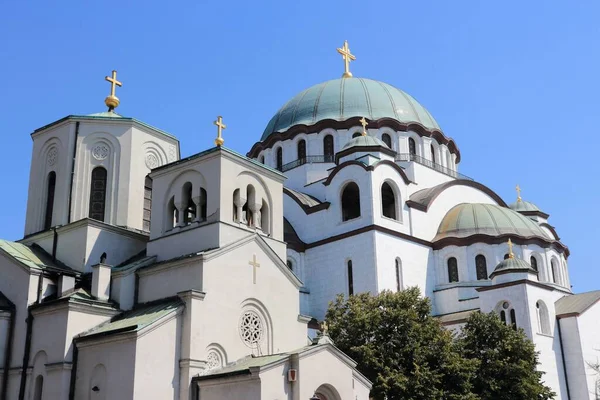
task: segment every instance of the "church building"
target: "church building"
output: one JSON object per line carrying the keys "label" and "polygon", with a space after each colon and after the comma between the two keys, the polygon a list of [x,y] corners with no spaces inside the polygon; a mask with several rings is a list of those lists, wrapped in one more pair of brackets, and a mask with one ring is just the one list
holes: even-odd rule
{"label": "church building", "polygon": [[415,285],[432,301],[433,313],[447,329],[459,330],[473,311],[496,312],[506,324],[523,329],[539,351],[544,382],[563,400],[595,399],[596,376],[589,365],[600,357],[600,291],[578,294],[571,292],[568,269],[569,248],[561,241],[546,212],[522,198],[518,186],[516,201],[508,203],[486,186],[458,172],[461,156],[457,143],[443,132],[432,115],[410,95],[385,82],[351,76],[349,65],[355,58],[346,43],[338,50],[344,61],[344,76],[309,87],[285,103],[270,120],[261,136],[245,156],[224,146],[224,118],[217,117],[215,146],[181,159],[179,142],[175,136],[134,118],[118,115],[117,74],[105,78],[112,85],[105,113],[69,115],[34,131],[24,238],[17,241],[0,240],[0,400],[113,400],[138,399],[217,400],[368,400],[371,383],[358,370],[355,362],[335,347],[323,322],[329,302],[341,293],[396,291]]}

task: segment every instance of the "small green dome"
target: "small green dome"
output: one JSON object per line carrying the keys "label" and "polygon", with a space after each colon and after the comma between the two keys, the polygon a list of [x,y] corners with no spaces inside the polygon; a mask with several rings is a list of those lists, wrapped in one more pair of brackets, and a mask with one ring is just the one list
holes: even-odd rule
{"label": "small green dome", "polygon": [[361,135],[354,138],[344,145],[342,149],[343,150],[353,147],[361,146],[372,147],[377,147],[382,146],[388,149],[388,147],[384,142],[377,138],[372,136],[366,135],[365,136]]}
{"label": "small green dome", "polygon": [[531,267],[531,265],[524,260],[516,257],[508,258],[499,263],[495,268],[492,275],[499,272],[504,271],[512,270],[517,271],[529,271],[534,273],[538,273]]}
{"label": "small green dome", "polygon": [[403,123],[416,122],[431,130],[441,130],[438,124],[427,110],[412,97],[403,91],[383,82],[361,78],[342,78],[324,82],[311,87],[301,92],[285,104],[271,119],[263,133],[260,141],[265,141],[273,132],[283,132],[296,125],[312,125],[320,121],[328,119],[343,121],[353,117],[364,117],[372,121],[384,118],[391,118]]}
{"label": "small green dome", "polygon": [[513,210],[518,212],[529,211],[540,211],[540,209],[534,204],[530,202],[521,200],[511,203],[508,207]]}
{"label": "small green dome", "polygon": [[545,240],[551,240],[537,223],[513,210],[493,204],[464,203],[455,206],[447,212],[439,226],[437,234],[434,241],[450,237],[457,238],[462,238],[479,234],[491,236],[498,236],[507,234],[526,238],[535,237],[539,237]]}

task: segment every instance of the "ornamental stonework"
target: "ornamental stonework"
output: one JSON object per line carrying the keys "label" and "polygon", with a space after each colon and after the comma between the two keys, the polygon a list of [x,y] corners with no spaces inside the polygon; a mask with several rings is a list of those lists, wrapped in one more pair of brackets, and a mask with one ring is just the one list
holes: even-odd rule
{"label": "ornamental stonework", "polygon": [[101,161],[107,158],[110,152],[110,151],[109,147],[105,144],[100,143],[93,147],[92,152],[92,156],[97,160]]}
{"label": "ornamental stonework", "polygon": [[254,311],[248,310],[243,313],[240,319],[239,329],[241,338],[245,345],[252,348],[257,348],[260,344],[264,336],[264,325],[262,320],[258,314]]}
{"label": "ornamental stonework", "polygon": [[213,350],[214,351],[210,351],[207,357],[207,369],[210,370],[217,368],[222,366],[221,358],[219,354],[215,351]]}
{"label": "ornamental stonework", "polygon": [[169,146],[168,155],[168,161],[171,162],[175,160],[176,158],[176,149],[175,145],[171,145]]}
{"label": "ornamental stonework", "polygon": [[151,153],[147,153],[149,154],[146,154],[145,161],[146,166],[150,169],[153,169],[159,166],[160,162],[158,158],[155,154]]}
{"label": "ornamental stonework", "polygon": [[47,154],[47,163],[49,166],[53,166],[56,164],[58,157],[58,152],[57,148],[54,147],[50,149]]}

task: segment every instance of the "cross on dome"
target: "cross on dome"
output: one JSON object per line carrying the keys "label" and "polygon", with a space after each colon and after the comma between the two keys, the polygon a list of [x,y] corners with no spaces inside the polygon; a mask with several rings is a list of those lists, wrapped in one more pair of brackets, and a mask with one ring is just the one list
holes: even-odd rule
{"label": "cross on dome", "polygon": [[122,87],[122,82],[117,80],[117,71],[113,69],[111,77],[107,76],[106,75],[105,80],[111,83],[111,88],[110,95],[105,98],[105,103],[108,108],[108,111],[111,112],[120,104],[120,100],[115,95],[116,90],[116,86]]}
{"label": "cross on dome", "polygon": [[513,259],[514,257],[513,249],[513,245],[511,240],[509,237],[508,241],[508,245],[509,253],[508,252],[509,259]]}
{"label": "cross on dome", "polygon": [[218,116],[217,120],[212,123],[217,126],[218,135],[216,139],[215,140],[215,144],[220,147],[224,144],[224,140],[222,137],[222,130],[226,129],[226,125],[222,123],[223,119],[222,116]]}
{"label": "cross on dome", "polygon": [[519,185],[517,184],[516,188],[517,194],[517,202],[521,202],[522,201],[521,194],[521,189]]}
{"label": "cross on dome", "polygon": [[368,123],[364,116],[359,120],[363,128],[362,134],[363,136],[367,136],[366,125],[367,127]]}
{"label": "cross on dome", "polygon": [[345,64],[345,71],[343,75],[341,76],[344,78],[348,78],[353,76],[350,70],[349,65],[350,67],[350,62],[356,60],[356,58],[350,51],[347,40],[345,40],[344,45],[343,47],[339,48],[337,48],[337,53],[341,54]]}

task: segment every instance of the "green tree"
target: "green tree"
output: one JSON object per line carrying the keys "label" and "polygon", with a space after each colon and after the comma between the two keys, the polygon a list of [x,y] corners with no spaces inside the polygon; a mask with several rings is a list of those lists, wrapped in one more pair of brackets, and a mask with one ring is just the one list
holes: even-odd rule
{"label": "green tree", "polygon": [[423,399],[450,400],[474,400],[478,397],[471,393],[471,377],[477,361],[463,359],[457,350],[450,332],[444,329],[435,318],[431,317],[431,307],[428,299],[422,297],[417,287],[396,293],[385,291],[376,296],[364,293],[345,298],[341,294],[329,307],[326,318],[329,328],[329,333],[336,346],[357,361],[359,370],[374,383],[370,396],[376,400],[419,400]]}
{"label": "green tree", "polygon": [[457,339],[463,357],[470,360],[475,360],[477,364],[477,369],[472,379],[473,391],[482,400],[538,400],[553,399],[555,395],[550,388],[542,383],[542,372],[537,371],[538,357],[533,343],[529,340],[521,329],[515,330],[501,321],[495,313],[485,314],[477,312],[472,314]]}

